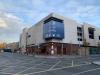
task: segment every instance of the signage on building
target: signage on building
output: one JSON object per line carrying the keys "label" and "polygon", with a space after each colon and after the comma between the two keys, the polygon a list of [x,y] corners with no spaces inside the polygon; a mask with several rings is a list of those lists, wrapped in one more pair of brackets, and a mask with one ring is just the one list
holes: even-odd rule
{"label": "signage on building", "polygon": [[44,39],[63,39],[64,37],[64,25],[62,20],[62,22],[54,20],[52,20],[46,23],[44,23],[43,30],[43,35]]}

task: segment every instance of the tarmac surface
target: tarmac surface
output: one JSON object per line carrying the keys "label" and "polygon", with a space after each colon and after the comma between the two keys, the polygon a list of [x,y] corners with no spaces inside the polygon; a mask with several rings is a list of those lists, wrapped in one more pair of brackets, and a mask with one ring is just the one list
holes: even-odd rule
{"label": "tarmac surface", "polygon": [[53,57],[51,58],[43,58],[31,56],[23,55],[15,53],[0,53],[0,75],[100,75],[100,66],[95,64],[90,63],[93,61],[98,61],[100,60],[100,56],[79,57],[70,57],[70,58],[66,56],[61,58],[56,58],[58,57],[54,58]]}

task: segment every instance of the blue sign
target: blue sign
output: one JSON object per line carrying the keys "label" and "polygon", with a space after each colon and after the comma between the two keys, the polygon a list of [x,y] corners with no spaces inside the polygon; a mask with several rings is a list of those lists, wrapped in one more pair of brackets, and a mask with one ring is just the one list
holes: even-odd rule
{"label": "blue sign", "polygon": [[64,37],[64,26],[63,22],[61,22],[52,20],[44,24],[43,29],[43,35],[44,39],[63,39]]}

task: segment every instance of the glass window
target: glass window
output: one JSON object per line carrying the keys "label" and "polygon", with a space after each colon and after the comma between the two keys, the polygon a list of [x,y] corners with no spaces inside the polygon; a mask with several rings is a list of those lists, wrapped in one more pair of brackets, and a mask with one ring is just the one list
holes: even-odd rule
{"label": "glass window", "polygon": [[82,32],[82,27],[77,27],[77,31]]}
{"label": "glass window", "polygon": [[[64,25],[63,20],[58,19],[53,17],[50,18],[45,21],[44,22],[43,31],[43,35],[44,39],[48,39],[46,40],[51,39],[57,39],[62,40],[64,37]],[[46,34],[49,34],[47,35],[51,34],[52,35],[47,37]]]}
{"label": "glass window", "polygon": [[82,36],[82,33],[77,33],[78,36]]}
{"label": "glass window", "polygon": [[32,37],[30,36],[32,35],[28,35],[28,38]]}
{"label": "glass window", "polygon": [[55,37],[55,34],[53,34],[53,37]]}
{"label": "glass window", "polygon": [[100,37],[99,35],[99,39],[100,41]]}
{"label": "glass window", "polygon": [[89,37],[90,39],[94,39],[94,28],[88,28]]}
{"label": "glass window", "polygon": [[82,38],[78,38],[78,41],[82,41]]}

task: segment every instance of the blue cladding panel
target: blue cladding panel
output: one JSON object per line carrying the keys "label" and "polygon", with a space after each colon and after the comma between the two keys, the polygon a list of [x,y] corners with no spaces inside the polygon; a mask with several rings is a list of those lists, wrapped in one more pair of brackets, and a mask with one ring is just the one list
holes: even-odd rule
{"label": "blue cladding panel", "polygon": [[44,29],[43,33],[45,33],[43,35],[44,39],[63,39],[64,37],[64,26],[63,22],[60,22],[51,20],[51,21],[48,22],[44,24],[43,31]]}

